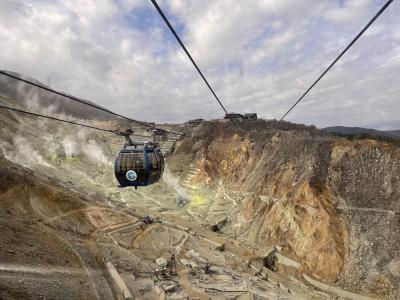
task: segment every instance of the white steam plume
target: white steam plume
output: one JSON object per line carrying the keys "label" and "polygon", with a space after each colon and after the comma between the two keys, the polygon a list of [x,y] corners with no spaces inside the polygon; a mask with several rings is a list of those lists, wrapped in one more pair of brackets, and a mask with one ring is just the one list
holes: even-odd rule
{"label": "white steam plume", "polygon": [[98,145],[94,139],[87,140],[86,136],[82,132],[77,135],[67,135],[63,138],[61,143],[65,154],[67,158],[71,158],[73,156],[84,156],[94,163],[104,164],[108,165],[112,165],[111,160],[106,157],[103,151],[99,145]]}
{"label": "white steam plume", "polygon": [[20,136],[13,137],[12,145],[6,142],[0,142],[0,149],[3,155],[6,159],[23,166],[31,169],[35,165],[41,165],[49,167],[53,167],[48,163],[47,163],[41,154],[37,151],[33,149],[26,139]]}
{"label": "white steam plume", "polygon": [[174,175],[170,172],[168,168],[165,168],[163,176],[163,181],[171,188],[175,190],[180,197],[188,202],[190,202],[192,198],[192,197],[179,183],[179,179]]}

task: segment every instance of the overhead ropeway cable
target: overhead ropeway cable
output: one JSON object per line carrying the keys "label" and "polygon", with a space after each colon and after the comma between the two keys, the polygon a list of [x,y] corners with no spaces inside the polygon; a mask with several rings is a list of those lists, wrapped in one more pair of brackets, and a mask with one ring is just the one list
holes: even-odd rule
{"label": "overhead ropeway cable", "polygon": [[[121,118],[141,125],[145,127],[153,128],[153,126],[145,122],[139,121],[125,116],[104,108],[100,106],[94,104],[83,100],[68,94],[61,92],[55,90],[46,86],[41,85],[32,81],[16,76],[4,71],[0,70],[0,74],[31,85],[44,90],[58,95],[66,98],[80,103],[94,108],[108,113]],[[181,135],[178,133],[159,128],[156,128],[166,133],[168,133],[176,135]]]}
{"label": "overhead ropeway cable", "polygon": [[[111,133],[121,136],[124,136],[125,140],[124,146],[119,152],[114,165],[114,174],[121,187],[130,187],[147,186],[158,182],[162,176],[165,164],[163,155],[156,142],[142,141],[132,141],[131,136],[149,137],[150,136],[134,135],[132,129],[127,129],[126,131],[112,130],[97,127],[44,115],[6,106],[0,105],[0,109],[4,109],[26,114],[37,117],[41,117],[70,124]],[[155,139],[156,132],[154,132],[153,139]]]}
{"label": "overhead ropeway cable", "polygon": [[376,14],[368,23],[357,35],[350,43],[339,55],[328,67],[316,80],[304,93],[292,106],[281,118],[280,121],[282,121],[292,110],[308,93],[326,74],[336,63],[352,46],[362,35],[376,20],[385,10],[393,1],[394,0],[388,0],[383,6]]}
{"label": "overhead ropeway cable", "polygon": [[233,124],[237,127],[237,126],[233,120],[229,115],[226,109],[207,80],[198,66],[187,49],[177,33],[176,32],[170,23],[168,19],[160,7],[157,3],[156,0],[151,0],[152,3],[170,30],[192,63],[203,80],[211,92],[218,103],[225,113],[229,118]]}
{"label": "overhead ropeway cable", "polygon": [[[17,112],[25,114],[48,119],[56,121],[70,124],[88,128],[105,132],[107,132],[119,135],[116,130],[111,130],[97,127],[84,124],[76,122],[63,119],[61,119],[54,117],[40,114],[31,112],[24,110],[10,107],[6,106],[0,105],[0,108],[3,109]],[[150,137],[152,136],[147,136],[134,134],[133,136],[144,137]]]}

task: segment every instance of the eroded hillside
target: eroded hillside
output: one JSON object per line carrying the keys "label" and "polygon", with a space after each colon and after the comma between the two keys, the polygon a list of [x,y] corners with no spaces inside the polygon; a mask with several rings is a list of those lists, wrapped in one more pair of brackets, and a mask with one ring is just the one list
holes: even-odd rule
{"label": "eroded hillside", "polygon": [[[241,124],[246,129],[239,133],[224,123],[206,123],[188,130],[185,137],[179,144],[174,155],[169,161],[170,168],[192,187],[205,185],[212,190],[218,190],[220,186],[239,196],[237,205],[230,211],[226,226],[221,230],[225,233],[247,243],[256,249],[265,249],[273,245],[281,245],[284,253],[300,263],[302,272],[330,282],[335,282],[346,288],[380,296],[399,297],[400,281],[400,147],[369,140],[355,141],[331,137],[312,128],[285,123],[260,121],[252,124]],[[206,217],[213,211],[199,207],[196,211]],[[187,164],[195,171],[187,171]]]}
{"label": "eroded hillside", "polygon": [[[176,145],[174,153],[167,159],[167,168],[161,182],[138,190],[119,188],[114,180],[112,163],[122,142],[120,137],[23,116],[13,112],[2,112],[0,116],[0,182],[1,228],[0,259],[0,297],[6,299],[39,299],[43,298],[98,299],[120,298],[129,294],[136,299],[182,299],[188,298],[215,299],[326,299],[335,298],[372,299],[340,290],[337,286],[372,298],[399,298],[399,148],[373,141],[350,141],[323,134],[314,128],[282,122],[242,122],[240,132],[225,123],[209,122],[193,127],[185,127],[185,135]],[[170,261],[173,254],[176,258],[176,276],[158,274],[160,257]],[[275,272],[266,268],[271,252],[279,260]],[[108,128],[116,127],[112,122],[77,120]],[[147,214],[162,222],[145,225],[140,220]],[[168,147],[173,151],[173,141],[168,141]],[[61,118],[75,119],[65,115]]]}
{"label": "eroded hillside", "polygon": [[[193,192],[167,169],[161,182],[142,189],[119,188],[113,176],[112,162],[121,144],[121,138],[48,121],[43,122],[31,117],[25,117],[13,112],[1,112],[0,117],[0,242],[0,299],[217,299],[330,299],[330,294],[320,292],[289,273],[272,271],[251,261],[264,256],[245,243],[241,243],[232,236],[210,231],[209,222],[218,220],[231,207],[236,205],[238,196],[220,186],[219,194],[209,188]],[[198,211],[204,202],[214,203],[216,214],[210,215],[210,219],[200,218]],[[149,215],[158,221],[151,224],[145,224],[141,219]],[[105,127],[113,124],[91,122]],[[175,271],[171,270],[172,260],[176,265]],[[219,205],[222,201],[226,204],[221,211]],[[70,116],[61,117],[75,120]]]}

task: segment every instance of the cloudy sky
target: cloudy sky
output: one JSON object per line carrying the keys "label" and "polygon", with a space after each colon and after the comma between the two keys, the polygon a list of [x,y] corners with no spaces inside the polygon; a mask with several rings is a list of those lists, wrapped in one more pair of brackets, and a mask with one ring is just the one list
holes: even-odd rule
{"label": "cloudy sky", "polygon": [[[149,0],[0,0],[0,69],[18,72],[37,79],[55,88],[86,99],[133,118],[149,121],[176,122],[194,118],[216,118],[222,116],[223,112],[163,23]],[[280,118],[286,111],[382,6],[386,0],[158,0],[159,4],[165,12],[227,109],[233,112],[256,112],[263,118]],[[335,125],[374,127],[380,129],[400,128],[400,0],[395,0],[359,41],[288,117],[290,121],[316,125],[320,127]]]}

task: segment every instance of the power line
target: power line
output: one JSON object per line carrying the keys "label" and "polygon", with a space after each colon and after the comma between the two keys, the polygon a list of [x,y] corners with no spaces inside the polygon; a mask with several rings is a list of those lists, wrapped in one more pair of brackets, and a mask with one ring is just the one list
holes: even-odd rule
{"label": "power line", "polygon": [[[36,87],[72,100],[80,103],[97,109],[111,114],[124,119],[142,125],[142,126],[152,128],[153,126],[147,123],[141,121],[135,120],[117,113],[111,111],[102,107],[80,99],[71,95],[61,92],[55,90],[26,79],[16,76],[4,71],[0,70],[0,74],[31,85]],[[164,132],[176,135],[180,135],[181,134],[177,133],[159,128],[157,128]]]}
{"label": "power line", "polygon": [[[185,46],[165,15],[157,3],[156,0],[151,0],[152,3],[174,36],[188,57],[205,83],[219,104],[225,113],[228,115],[228,113],[224,106],[212,88],[208,82],[200,69]],[[228,116],[232,123],[237,127],[237,126],[233,120]]]}
{"label": "power line", "polygon": [[[26,114],[38,117],[40,117],[52,120],[66,123],[79,126],[97,130],[110,133],[117,134],[116,130],[111,130],[97,127],[84,124],[67,120],[61,119],[54,117],[49,116],[31,112],[20,109],[8,107],[6,106],[0,105],[0,108]],[[148,137],[150,136],[138,135],[134,135],[133,136],[144,137]]]}
{"label": "power line", "polygon": [[378,12],[358,34],[351,42],[340,54],[329,66],[317,79],[306,91],[281,118],[280,121],[282,121],[299,102],[305,97],[308,93],[336,63],[351,47],[374,22],[393,1],[394,0],[388,0]]}

